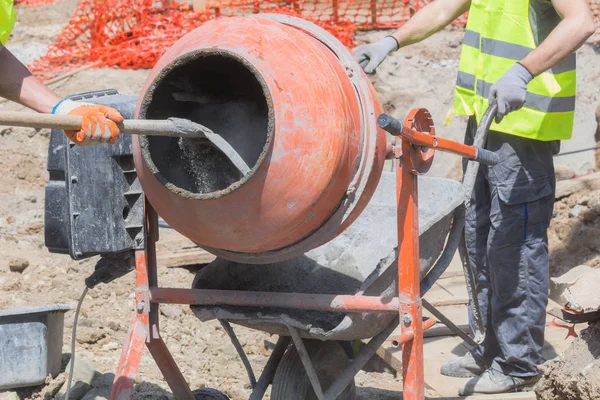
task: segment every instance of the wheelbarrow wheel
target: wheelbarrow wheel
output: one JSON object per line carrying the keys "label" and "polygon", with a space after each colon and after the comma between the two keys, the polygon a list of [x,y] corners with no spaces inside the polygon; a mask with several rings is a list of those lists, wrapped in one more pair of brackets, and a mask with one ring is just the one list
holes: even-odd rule
{"label": "wheelbarrow wheel", "polygon": [[[273,381],[271,395],[271,400],[318,400],[306,373],[302,362],[294,346],[289,347],[278,366]],[[340,344],[332,341],[304,340],[305,346],[324,392],[329,387],[349,363],[348,357]],[[354,380],[352,380],[338,398],[338,400],[355,400],[356,392]]]}

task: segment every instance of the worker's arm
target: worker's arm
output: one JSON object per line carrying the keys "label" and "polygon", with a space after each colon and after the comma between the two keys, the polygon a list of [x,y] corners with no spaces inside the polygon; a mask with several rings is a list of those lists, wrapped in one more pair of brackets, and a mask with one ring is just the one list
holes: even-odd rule
{"label": "worker's arm", "polygon": [[367,73],[374,73],[376,69],[385,59],[390,53],[402,47],[422,41],[445,27],[469,9],[472,0],[437,0],[431,2],[421,9],[403,25],[391,35],[375,43],[358,47],[355,51],[355,58]]}
{"label": "worker's arm", "polygon": [[0,78],[0,96],[21,104],[36,111],[44,113],[51,113],[53,108],[61,99],[61,98],[32,75],[30,71],[7,49],[0,43],[0,70],[3,74]]}
{"label": "worker's arm", "polygon": [[461,15],[470,9],[471,0],[437,0],[431,2],[421,9],[411,18],[391,35],[397,41],[399,48],[422,41],[444,28]]}
{"label": "worker's arm", "polygon": [[496,122],[500,122],[504,116],[511,112],[522,108],[525,103],[528,83],[536,76],[554,66],[579,48],[594,32],[596,28],[587,0],[552,0],[555,9],[562,18],[562,20],[544,41],[524,58],[508,70],[491,88],[489,101],[497,100],[498,108]]}
{"label": "worker's arm", "polygon": [[30,71],[5,47],[0,43],[0,96],[18,103],[41,113],[51,113],[77,115],[82,117],[82,129],[78,131],[66,131],[67,136],[75,143],[83,145],[102,143],[106,142],[111,143],[115,142],[119,136],[119,130],[115,122],[122,122],[123,118],[116,109],[100,105],[85,103],[80,103],[69,100],[63,100],[55,93],[32,75]]}
{"label": "worker's arm", "polygon": [[588,0],[552,0],[555,10],[563,19],[544,41],[524,58],[520,62],[531,74],[534,77],[549,69],[564,59],[583,45],[590,36],[595,32],[596,26],[589,5]]}

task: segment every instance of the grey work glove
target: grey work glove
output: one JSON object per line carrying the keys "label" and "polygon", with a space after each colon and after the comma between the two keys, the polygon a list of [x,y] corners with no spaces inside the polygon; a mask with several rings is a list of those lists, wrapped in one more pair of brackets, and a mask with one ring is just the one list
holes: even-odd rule
{"label": "grey work glove", "polygon": [[503,118],[510,112],[518,110],[523,107],[526,99],[527,85],[534,78],[531,74],[524,66],[519,63],[515,63],[491,88],[488,101],[491,103],[495,100],[498,105],[498,111],[496,117],[496,123],[500,123]]}
{"label": "grey work glove", "polygon": [[363,45],[356,48],[354,52],[355,59],[367,74],[374,74],[376,69],[386,58],[390,53],[398,49],[398,42],[393,37],[389,36],[377,42],[367,45]]}

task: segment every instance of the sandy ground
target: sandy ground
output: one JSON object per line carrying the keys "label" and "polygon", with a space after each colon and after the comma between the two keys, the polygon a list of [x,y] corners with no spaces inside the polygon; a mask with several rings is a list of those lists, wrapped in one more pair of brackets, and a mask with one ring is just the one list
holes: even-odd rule
{"label": "sandy ground", "polygon": [[[58,303],[75,304],[83,287],[83,281],[93,270],[95,259],[75,262],[66,256],[49,254],[43,244],[43,219],[44,187],[47,181],[46,158],[49,131],[42,130],[9,128],[0,127],[0,275],[0,309]],[[456,31],[443,31],[423,43],[397,53],[383,65],[373,81],[387,110],[402,119],[411,107],[426,107],[431,111],[438,129],[438,135],[461,140],[466,122],[458,117],[446,128],[442,123],[451,104],[462,34]],[[161,309],[163,335],[192,388],[211,387],[221,390],[233,399],[245,399],[250,392],[244,370],[221,327],[215,322],[201,324],[187,307],[167,306]],[[130,275],[108,285],[102,285],[91,291],[83,306],[77,350],[79,355],[90,362],[103,373],[114,372],[134,305],[132,294],[134,276]],[[29,62],[44,53],[47,46],[64,25],[76,4],[75,0],[67,0],[51,6],[18,9],[19,21],[8,47],[25,62]],[[564,150],[593,146],[595,127],[593,111],[598,101],[597,83],[600,72],[600,58],[591,46],[587,45],[579,52],[579,87],[577,121],[574,139],[563,146]],[[55,85],[54,89],[62,95],[97,89],[115,88],[124,94],[137,94],[149,72],[142,70],[95,69],[82,72]],[[391,373],[361,373],[356,377],[359,399],[390,399],[398,397],[401,384]],[[171,396],[160,373],[146,352],[141,365],[138,390],[133,398],[159,399]],[[235,328],[254,366],[259,372],[265,362],[276,337],[242,328]],[[160,269],[160,281],[164,286],[189,287],[195,274],[193,269]],[[582,174],[593,167],[593,153],[589,152],[570,157],[559,160]],[[455,163],[454,157],[438,153],[431,175],[445,176]],[[370,41],[385,36],[385,32],[359,33],[359,42]],[[65,329],[63,353],[69,353],[70,329]],[[9,271],[10,263],[28,265],[22,273]],[[2,103],[0,108],[18,111],[21,107],[9,103]],[[66,314],[66,327],[71,328],[72,312]],[[39,397],[39,393],[27,397]]]}

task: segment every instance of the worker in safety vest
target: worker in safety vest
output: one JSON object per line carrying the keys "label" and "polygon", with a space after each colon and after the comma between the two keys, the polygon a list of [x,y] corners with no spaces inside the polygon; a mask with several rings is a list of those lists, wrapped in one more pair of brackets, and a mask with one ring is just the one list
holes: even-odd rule
{"label": "worker in safety vest", "polygon": [[498,102],[498,114],[487,139],[487,148],[499,154],[501,162],[493,167],[481,166],[466,219],[466,232],[470,261],[475,270],[478,296],[486,329],[484,343],[465,356],[445,362],[441,369],[442,374],[457,377],[473,377],[459,390],[460,395],[510,392],[532,386],[538,379],[537,365],[541,364],[549,281],[547,228],[553,213],[555,183],[553,157],[559,150],[560,141],[572,137],[576,89],[575,51],[592,35],[596,28],[587,0],[436,0],[423,8],[393,34],[378,42],[357,48],[354,55],[366,73],[372,73],[391,52],[429,37],[469,10],[455,90],[454,110],[457,114],[470,116],[466,136],[471,143],[478,123],[492,100]]}
{"label": "worker in safety vest", "polygon": [[107,142],[112,143],[118,139],[120,131],[115,123],[122,122],[123,118],[116,109],[104,106],[62,99],[50,89],[34,77],[31,73],[4,45],[8,39],[14,25],[16,16],[13,7],[13,0],[0,0],[0,96],[19,103],[36,111],[45,113],[77,115],[83,117],[82,129],[78,131],[64,131],[73,142],[82,145],[87,145]]}

